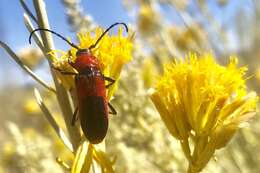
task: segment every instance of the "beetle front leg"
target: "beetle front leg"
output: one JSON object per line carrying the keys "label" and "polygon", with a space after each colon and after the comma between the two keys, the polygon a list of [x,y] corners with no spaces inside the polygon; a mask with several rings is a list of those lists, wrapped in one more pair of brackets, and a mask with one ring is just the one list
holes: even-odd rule
{"label": "beetle front leg", "polygon": [[50,67],[60,72],[61,74],[66,75],[77,75],[77,73],[73,72],[68,72],[61,69],[57,68],[53,66]]}
{"label": "beetle front leg", "polygon": [[108,88],[115,83],[115,80],[109,77],[103,76],[104,80],[109,81],[107,82],[111,82],[104,87]]}

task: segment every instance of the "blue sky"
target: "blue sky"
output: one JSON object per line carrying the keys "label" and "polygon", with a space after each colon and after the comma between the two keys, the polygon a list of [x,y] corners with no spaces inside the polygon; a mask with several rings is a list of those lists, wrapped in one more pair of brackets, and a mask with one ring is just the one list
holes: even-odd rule
{"label": "blue sky", "polygon": [[[0,39],[9,45],[12,49],[16,51],[29,45],[28,40],[29,33],[23,23],[23,14],[24,12],[20,4],[19,0],[0,0]],[[115,22],[122,21],[127,23],[131,21],[127,13],[122,5],[122,0],[81,0],[81,4],[84,11],[83,12],[90,14],[97,23],[105,28]],[[218,7],[215,0],[208,0],[209,5],[209,9],[220,23],[228,26],[232,37],[232,22],[234,21],[234,17],[236,13],[240,8],[244,8],[248,14],[252,13],[252,5],[249,0],[230,0],[230,4],[222,8]],[[61,2],[61,0],[45,0],[50,23],[52,30],[71,38],[75,38],[75,33],[71,32],[66,20],[65,11]],[[0,83],[3,84],[2,81],[19,82],[25,83],[24,81],[32,80],[25,74],[1,48],[0,50],[0,57],[1,61],[0,66]],[[57,49],[65,49],[68,47],[62,40],[55,38],[55,44]],[[171,20],[169,21],[178,20],[176,14],[178,13],[165,13]],[[30,8],[33,9],[32,0],[26,0]],[[5,76],[14,76],[18,79],[14,80]],[[44,72],[40,74],[48,74]]]}
{"label": "blue sky", "polygon": [[[20,5],[19,0],[0,0],[0,31],[5,34],[0,35],[1,40],[3,40],[16,50],[25,46],[28,44],[28,36],[29,34],[25,27],[23,23],[23,10]],[[81,4],[84,11],[92,15],[92,16],[97,23],[104,27],[106,27],[115,22],[121,21],[128,22],[129,20],[128,16],[126,12],[121,3],[121,0],[82,0]],[[67,36],[73,37],[76,34],[70,32],[69,27],[66,21],[65,10],[62,5],[61,0],[45,0],[49,17],[50,24],[52,29]],[[245,0],[241,1],[235,0],[229,0],[232,2],[223,9],[218,8],[215,0],[209,0],[210,7],[210,11],[214,11],[214,15],[216,15],[218,20],[223,23],[229,23],[231,18],[233,17],[235,11],[242,6],[249,4],[250,0]],[[32,0],[26,0],[31,9],[33,9]]]}
{"label": "blue sky", "polygon": [[[24,25],[23,20],[23,15],[24,11],[20,5],[19,0],[0,0],[0,39],[6,43],[15,51],[16,51],[30,44],[28,42],[29,33]],[[115,22],[122,21],[127,23],[129,19],[126,12],[121,3],[121,0],[82,0],[81,4],[83,9],[85,13],[91,14],[95,22],[101,26],[106,27],[110,25]],[[60,0],[45,0],[50,24],[52,29],[57,32],[70,37],[74,39],[75,33],[71,32],[66,20],[65,11],[62,4]],[[0,48],[1,61],[0,66],[0,81],[3,85],[3,80],[8,83],[25,83],[32,80],[21,70],[18,67],[10,57]],[[66,48],[67,45],[59,39],[55,39],[56,47],[60,49]],[[33,9],[32,0],[26,0],[30,8]],[[15,80],[6,76],[15,76],[16,80]]]}
{"label": "blue sky", "polygon": [[[2,27],[1,28],[5,34],[1,36],[1,39],[8,43],[12,47],[16,49],[25,46],[28,42],[28,36],[29,34],[25,27],[23,23],[23,10],[20,5],[19,0],[0,0],[0,18]],[[83,0],[81,4],[84,11],[92,15],[95,21],[102,26],[106,27],[113,23],[118,21],[122,21],[126,22],[129,20],[120,0]],[[67,36],[72,36],[75,34],[70,32],[69,27],[66,21],[65,10],[60,0],[46,0],[46,5],[50,24],[52,29]],[[29,6],[33,9],[32,0],[27,0]]]}

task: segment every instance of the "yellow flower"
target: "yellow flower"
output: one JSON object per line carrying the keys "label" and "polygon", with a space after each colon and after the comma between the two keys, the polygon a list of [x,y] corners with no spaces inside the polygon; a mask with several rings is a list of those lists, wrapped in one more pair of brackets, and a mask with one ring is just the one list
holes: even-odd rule
{"label": "yellow flower", "polygon": [[[106,76],[114,79],[117,82],[109,88],[107,93],[108,101],[115,91],[120,74],[123,67],[128,62],[132,59],[131,54],[133,46],[132,43],[132,36],[128,37],[124,37],[122,28],[119,28],[117,35],[105,35],[95,48],[91,49],[91,53],[97,58],[101,72]],[[99,165],[103,171],[110,173],[114,173],[113,164],[115,163],[109,159],[105,152],[101,151],[98,147],[98,145],[93,145],[84,141],[78,148],[73,163],[71,170],[72,173],[85,173],[89,172],[90,168],[94,163]],[[72,47],[68,52],[58,51],[53,51],[49,53],[52,55],[52,60],[54,67],[62,70],[68,72],[77,72],[68,62],[68,60],[75,61],[77,57],[76,56],[77,49]],[[102,28],[97,28],[94,35],[91,33],[79,33],[78,36],[79,43],[78,47],[81,49],[87,49],[96,42],[103,32]],[[57,74],[63,85],[68,89],[74,88],[74,81],[72,76],[68,75],[63,75],[57,70]],[[61,54],[61,56],[56,56],[57,52]],[[57,161],[62,164],[60,160]]]}
{"label": "yellow flower", "polygon": [[[231,57],[229,63],[226,67],[217,64],[211,54],[207,54],[199,57],[195,54],[190,54],[184,60],[180,60],[175,63],[166,65],[164,69],[164,74],[158,82],[151,96],[153,102],[166,126],[171,134],[180,141],[185,155],[189,160],[189,172],[199,172],[204,168],[216,150],[225,146],[235,133],[242,122],[254,115],[258,98],[254,92],[248,93],[246,89],[245,78],[246,67],[237,68],[238,61],[235,57]],[[190,152],[191,144],[189,138],[193,138],[194,152]]]}
{"label": "yellow flower", "polygon": [[[124,65],[129,62],[132,58],[131,54],[133,46],[132,41],[132,37],[124,37],[122,28],[120,28],[117,35],[108,36],[108,34],[104,36],[97,46],[97,47],[91,50],[92,53],[99,61],[102,73],[106,76],[108,76],[116,80],[119,79],[121,71]],[[58,57],[54,55],[56,51],[50,52],[53,56],[54,66],[61,69],[65,71],[71,71],[69,72],[75,71],[68,63],[68,57],[73,61],[76,59],[76,55],[77,49],[72,47],[70,51],[72,55],[70,57],[69,51],[67,52],[60,51],[62,56]],[[102,28],[97,28],[95,32],[95,37],[90,32],[84,33],[79,33],[78,36],[79,43],[78,47],[83,49],[88,48],[97,41],[103,32]],[[71,76],[59,75],[62,82],[67,89],[73,87],[74,83]],[[109,98],[114,93],[116,85],[112,85],[114,86],[109,89],[108,96]]]}
{"label": "yellow flower", "polygon": [[159,13],[157,13],[155,9],[150,5],[142,2],[140,5],[139,13],[138,18],[138,28],[141,34],[146,35],[153,34],[159,27],[160,18]]}
{"label": "yellow flower", "polygon": [[97,145],[87,144],[87,142],[83,142],[83,144],[79,146],[78,150],[77,150],[75,158],[72,166],[71,173],[88,173],[90,169],[91,165],[92,167],[94,163],[94,161],[101,167],[104,172],[109,173],[113,173],[115,172],[113,168],[114,161],[111,161],[106,154],[97,148]]}
{"label": "yellow flower", "polygon": [[39,63],[43,60],[43,56],[44,57],[42,53],[39,49],[29,47],[25,47],[27,48],[24,48],[20,50],[19,50],[18,54],[22,62],[27,66],[32,69],[33,69],[39,65]]}
{"label": "yellow flower", "polygon": [[[68,59],[70,58],[73,60],[75,60],[76,59],[72,59],[73,58],[68,55],[68,52],[66,52],[59,50],[55,50],[50,52],[49,53],[52,57],[53,66],[58,69],[68,72],[72,72],[76,73],[76,70],[68,63]],[[60,71],[54,70],[56,73],[61,82],[66,89],[69,90],[72,88],[76,88],[74,86],[74,79],[72,75],[64,75],[59,72]]]}
{"label": "yellow flower", "polygon": [[148,59],[145,59],[143,64],[142,65],[142,72],[141,70],[142,79],[144,83],[144,87],[146,88],[150,88],[153,84],[155,80],[154,80],[158,75],[158,69],[157,71],[154,61],[150,58],[146,58]]}
{"label": "yellow flower", "polygon": [[35,101],[36,100],[29,98],[31,99],[26,100],[24,106],[24,108],[23,108],[27,116],[28,115],[33,115],[38,114],[40,113],[40,109],[38,105]]}

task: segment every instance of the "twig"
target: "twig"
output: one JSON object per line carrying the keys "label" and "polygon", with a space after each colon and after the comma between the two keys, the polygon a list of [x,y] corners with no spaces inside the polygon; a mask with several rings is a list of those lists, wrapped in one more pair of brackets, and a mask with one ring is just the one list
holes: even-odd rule
{"label": "twig", "polygon": [[27,66],[24,64],[23,63],[17,55],[12,51],[10,47],[1,41],[0,42],[1,47],[3,47],[6,51],[16,62],[20,67],[24,70],[34,79],[44,87],[49,90],[55,93],[56,93],[55,89],[49,86],[39,77]]}

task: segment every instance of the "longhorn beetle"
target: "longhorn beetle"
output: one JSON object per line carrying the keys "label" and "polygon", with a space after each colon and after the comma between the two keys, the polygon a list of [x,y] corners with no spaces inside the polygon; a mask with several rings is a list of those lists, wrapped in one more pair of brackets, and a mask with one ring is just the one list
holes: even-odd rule
{"label": "longhorn beetle", "polygon": [[[128,26],[124,23],[115,23],[107,28],[96,41],[96,42],[89,47],[83,49],[74,44],[61,35],[51,30],[43,28],[39,28],[34,30],[30,33],[29,42],[31,45],[31,38],[35,31],[46,31],[56,35],[68,43],[68,44],[77,49],[75,62],[72,62],[71,59],[68,59],[68,63],[75,69],[76,69],[77,73],[63,71],[54,67],[53,68],[59,71],[65,75],[75,75],[75,82],[78,104],[73,115],[72,122],[74,126],[77,119],[77,111],[79,114],[80,123],[84,134],[91,144],[96,144],[102,142],[106,135],[108,127],[108,113],[116,114],[116,111],[108,101],[106,94],[106,88],[107,88],[115,83],[115,80],[102,74],[98,60],[92,53],[91,50],[96,47],[106,33],[112,28],[117,25],[123,25],[128,33]],[[105,85],[105,81],[109,81],[109,84]],[[107,111],[110,107],[111,112]]]}

